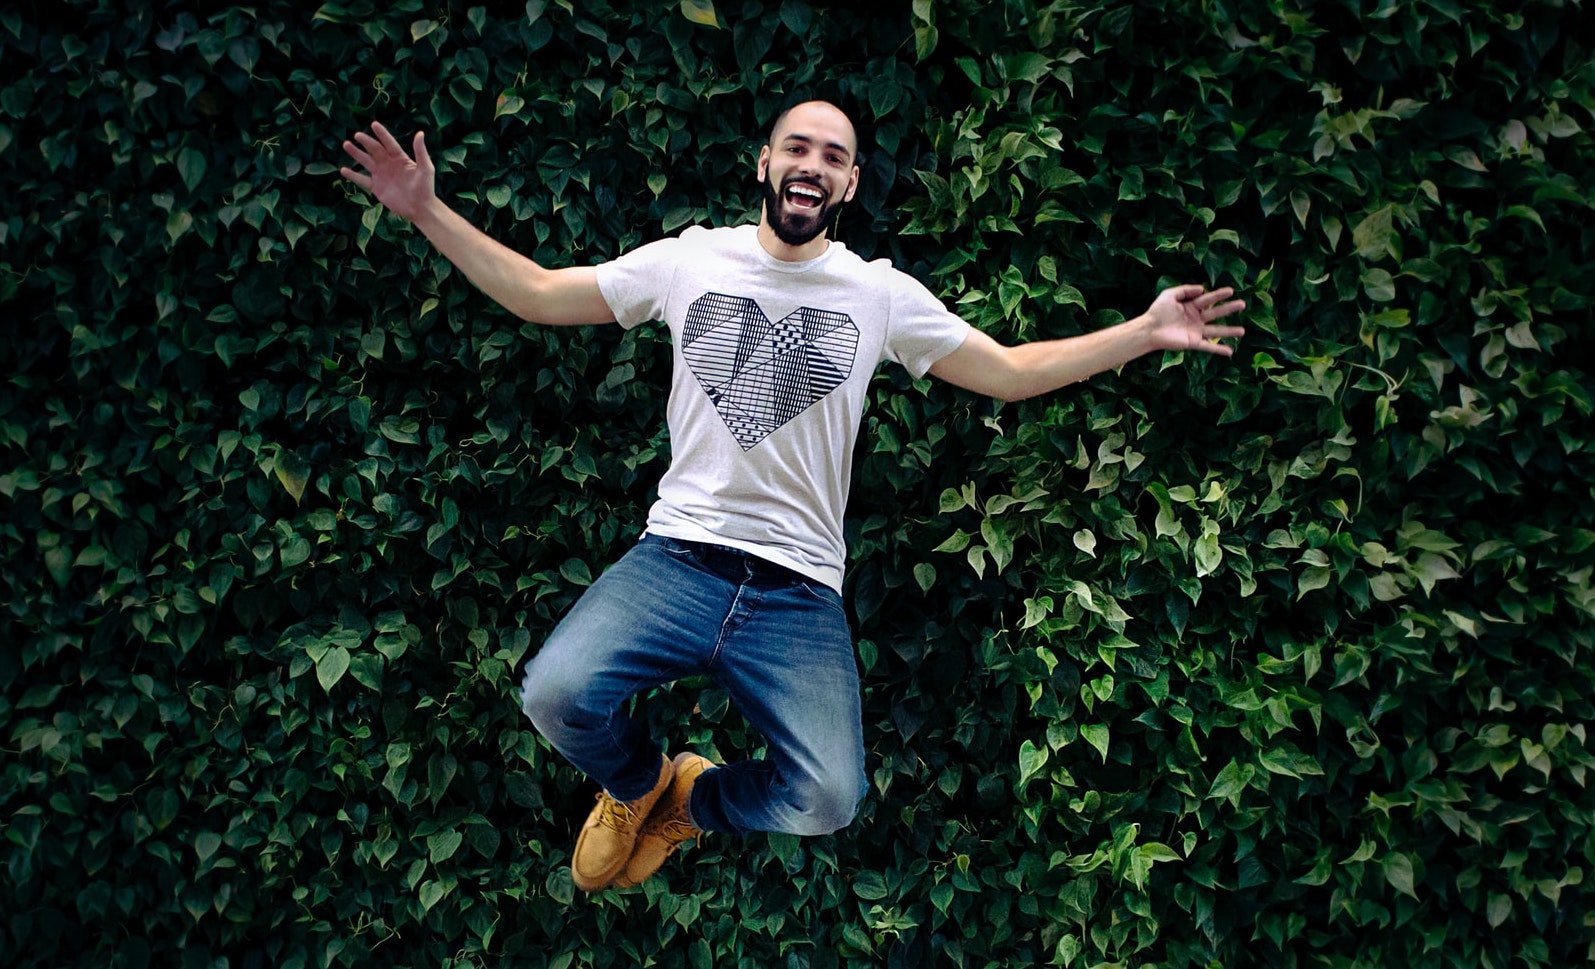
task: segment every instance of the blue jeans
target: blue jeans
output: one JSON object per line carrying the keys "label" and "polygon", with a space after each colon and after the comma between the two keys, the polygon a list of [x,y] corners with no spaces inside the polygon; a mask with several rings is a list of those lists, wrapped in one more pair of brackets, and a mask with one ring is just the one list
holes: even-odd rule
{"label": "blue jeans", "polygon": [[662,754],[642,723],[623,710],[629,697],[685,675],[707,674],[726,691],[748,722],[768,740],[769,760],[745,760],[706,771],[695,783],[688,808],[695,825],[711,832],[777,831],[805,835],[827,834],[849,824],[866,790],[858,670],[849,628],[838,592],[781,566],[734,549],[647,535],[587,590],[527,665],[522,687],[522,708],[555,749],[619,800],[631,801],[653,788]]}

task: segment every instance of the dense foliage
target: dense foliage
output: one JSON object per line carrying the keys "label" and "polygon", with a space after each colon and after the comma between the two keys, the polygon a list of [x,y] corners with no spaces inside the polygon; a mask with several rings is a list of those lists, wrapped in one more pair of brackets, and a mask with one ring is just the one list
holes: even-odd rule
{"label": "dense foliage", "polygon": [[[1595,52],[1580,3],[1403,0],[850,4],[544,2],[511,7],[363,0],[241,6],[77,1],[0,10],[0,509],[5,645],[0,651],[0,959],[7,965],[1019,966],[1566,966],[1595,959],[1595,796],[1590,793],[1595,526],[1587,332],[1595,290]],[[1250,332],[1234,360],[1153,358],[1038,400],[1004,406],[887,368],[878,376],[854,481],[848,595],[859,643],[873,788],[857,823],[831,838],[711,838],[640,890],[576,896],[565,866],[593,790],[528,729],[515,700],[519,667],[586,584],[633,541],[669,450],[661,422],[669,356],[662,327],[554,331],[519,323],[478,293],[414,232],[337,178],[340,139],[372,120],[428,133],[445,198],[499,239],[552,265],[599,261],[688,224],[750,218],[758,138],[783,102],[798,93],[831,96],[859,115],[869,160],[842,238],[919,276],[982,328],[1007,341],[1068,336],[1140,311],[1160,286],[1189,279],[1241,288]],[[738,758],[760,747],[711,682],[681,682],[645,707],[671,746]]]}

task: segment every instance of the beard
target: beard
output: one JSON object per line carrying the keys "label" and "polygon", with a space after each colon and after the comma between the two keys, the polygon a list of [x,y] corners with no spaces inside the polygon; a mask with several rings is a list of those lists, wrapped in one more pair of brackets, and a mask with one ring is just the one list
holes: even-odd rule
{"label": "beard", "polygon": [[811,211],[792,213],[783,204],[785,189],[795,183],[814,184],[806,179],[789,178],[778,190],[768,176],[763,184],[763,202],[768,221],[778,240],[790,246],[803,246],[823,233],[832,234],[839,218],[843,204],[840,200],[832,202],[829,198]]}

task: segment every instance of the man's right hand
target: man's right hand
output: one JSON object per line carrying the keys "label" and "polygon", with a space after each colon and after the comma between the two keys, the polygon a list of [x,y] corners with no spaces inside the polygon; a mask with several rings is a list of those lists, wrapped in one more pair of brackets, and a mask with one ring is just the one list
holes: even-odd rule
{"label": "man's right hand", "polygon": [[370,134],[360,130],[342,144],[344,151],[365,170],[365,174],[348,167],[339,168],[343,177],[371,193],[390,211],[413,222],[434,198],[434,168],[424,144],[424,134],[418,131],[413,138],[413,159],[382,124],[373,121]]}
{"label": "man's right hand", "polygon": [[411,222],[435,247],[477,287],[522,320],[553,325],[592,324],[614,321],[615,317],[598,286],[596,270],[592,266],[549,269],[489,238],[436,197],[434,189],[435,171],[419,131],[413,138],[413,159],[382,124],[373,121],[370,134],[358,131],[342,147],[365,172],[347,167],[340,168],[341,176],[374,195],[387,209]]}

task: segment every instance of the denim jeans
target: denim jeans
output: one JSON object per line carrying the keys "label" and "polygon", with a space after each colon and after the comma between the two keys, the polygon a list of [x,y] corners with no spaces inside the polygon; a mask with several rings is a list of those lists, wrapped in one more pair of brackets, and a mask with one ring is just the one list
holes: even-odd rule
{"label": "denim jeans", "polygon": [[685,675],[709,674],[768,743],[769,759],[737,762],[706,771],[695,783],[688,808],[695,825],[707,831],[774,831],[817,836],[849,824],[865,792],[858,668],[840,595],[828,587],[740,550],[647,535],[587,590],[527,665],[522,687],[522,708],[555,749],[619,800],[631,801],[651,789],[657,778],[662,750],[624,707],[629,697]]}

